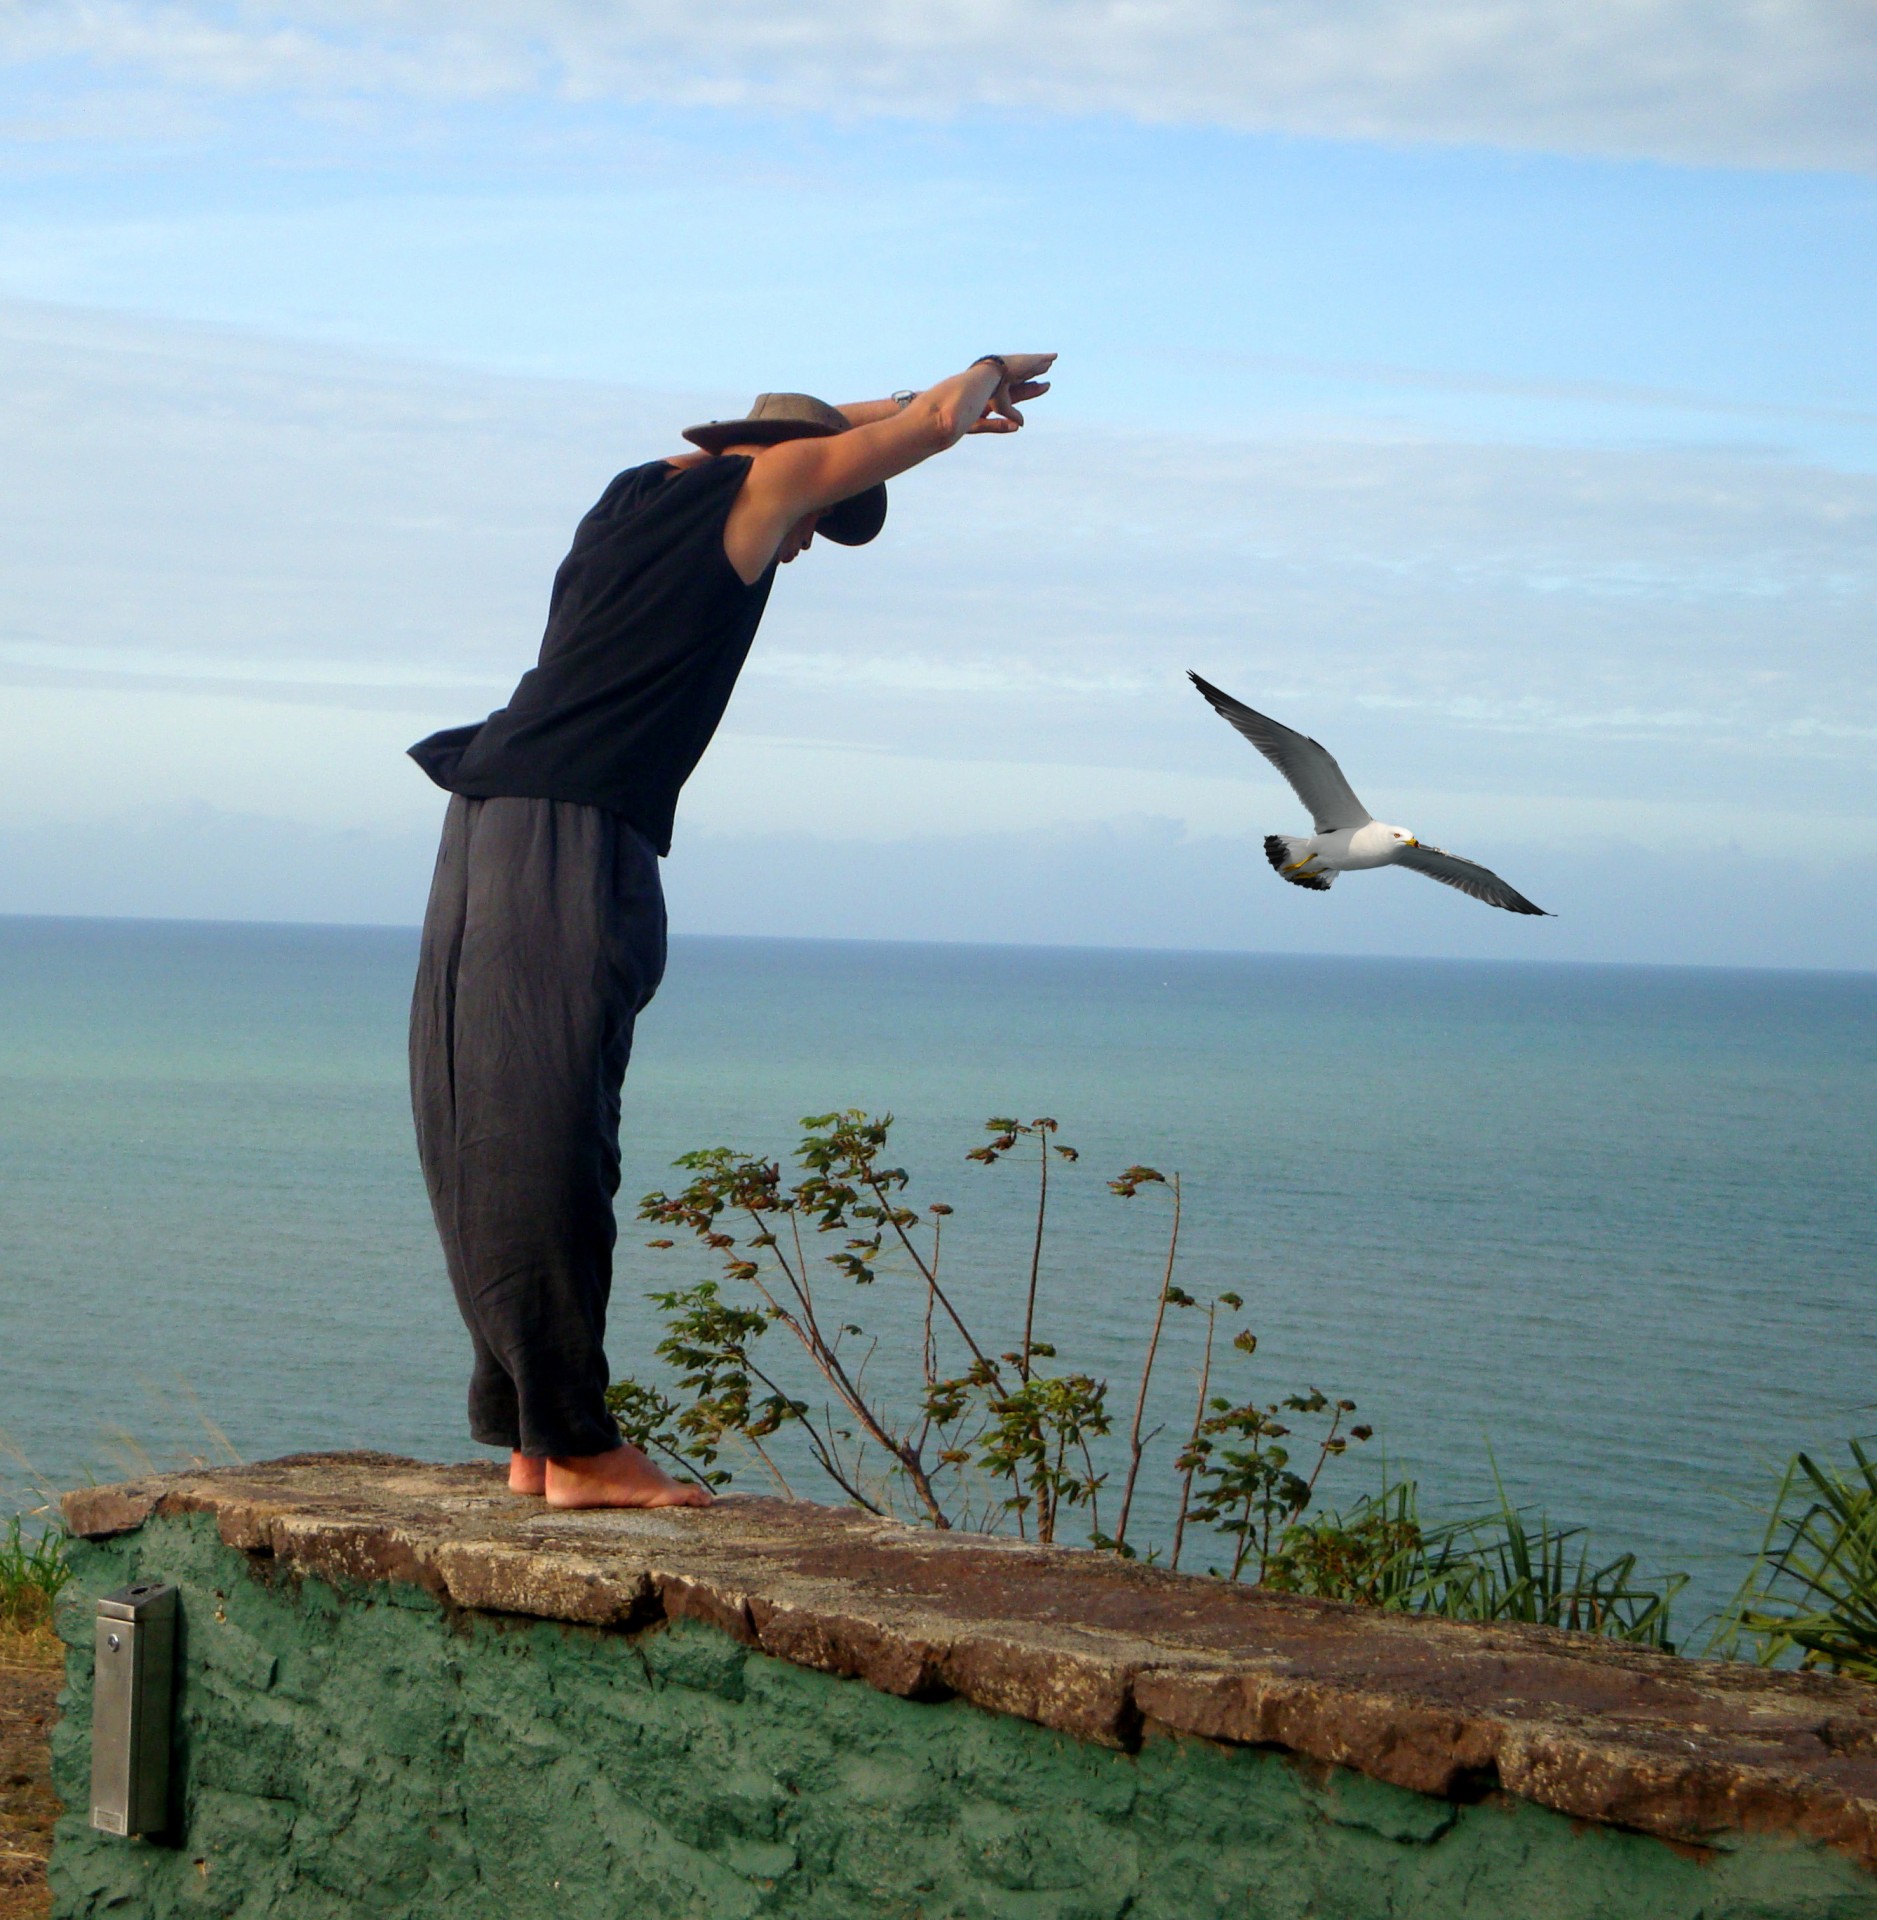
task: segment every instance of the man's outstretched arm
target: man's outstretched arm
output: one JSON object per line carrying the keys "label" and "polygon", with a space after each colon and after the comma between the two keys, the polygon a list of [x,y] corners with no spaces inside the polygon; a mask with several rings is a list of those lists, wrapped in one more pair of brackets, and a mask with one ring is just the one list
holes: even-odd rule
{"label": "man's outstretched arm", "polygon": [[857,403],[846,415],[873,415],[844,434],[787,441],[757,453],[725,528],[725,548],[741,576],[751,580],[769,563],[787,532],[804,518],[903,472],[953,445],[971,431],[1013,433],[1024,424],[1018,403],[1048,390],[1043,378],[1055,354],[1023,354],[984,359],[917,395],[903,408],[893,401]]}
{"label": "man's outstretched arm", "polygon": [[[842,404],[838,409],[856,429],[899,417],[908,406],[923,399],[926,395],[915,392],[903,399],[897,396]],[[1009,399],[1020,402],[1037,397],[1048,390],[1049,383],[1033,376],[1026,381],[1016,382],[1013,377]],[[977,423],[968,428],[969,432],[1012,431],[1016,425],[999,414],[987,404],[987,410]],[[1047,365],[1055,355],[1002,356],[1006,365],[1039,360]],[[996,370],[993,362],[988,360],[978,364]]]}

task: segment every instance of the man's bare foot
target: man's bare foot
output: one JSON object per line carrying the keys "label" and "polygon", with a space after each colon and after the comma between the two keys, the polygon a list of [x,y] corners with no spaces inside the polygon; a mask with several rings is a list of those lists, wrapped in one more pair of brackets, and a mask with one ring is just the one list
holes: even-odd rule
{"label": "man's bare foot", "polygon": [[652,1508],[678,1506],[701,1507],[712,1504],[712,1495],[703,1486],[674,1480],[632,1444],[626,1443],[599,1455],[552,1457],[546,1463],[546,1497],[548,1505],[559,1508]]}
{"label": "man's bare foot", "polygon": [[544,1459],[527,1456],[519,1451],[512,1451],[508,1473],[508,1489],[519,1494],[542,1496],[546,1490],[547,1465]]}

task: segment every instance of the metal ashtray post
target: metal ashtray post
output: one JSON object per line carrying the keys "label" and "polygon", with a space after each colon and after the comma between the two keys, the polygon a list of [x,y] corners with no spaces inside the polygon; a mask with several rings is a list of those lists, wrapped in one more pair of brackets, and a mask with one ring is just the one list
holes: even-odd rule
{"label": "metal ashtray post", "polygon": [[96,1607],[91,1809],[90,1826],[112,1834],[128,1836],[161,1831],[168,1825],[168,1814],[177,1588],[159,1581],[141,1581],[99,1599]]}

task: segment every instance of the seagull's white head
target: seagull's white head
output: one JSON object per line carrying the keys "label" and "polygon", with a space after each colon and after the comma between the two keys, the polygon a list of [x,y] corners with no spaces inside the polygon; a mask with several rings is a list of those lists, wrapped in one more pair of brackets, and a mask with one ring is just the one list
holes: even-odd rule
{"label": "seagull's white head", "polygon": [[1392,842],[1397,845],[1412,848],[1418,848],[1420,844],[1417,837],[1409,830],[1402,827],[1390,826],[1385,829]]}

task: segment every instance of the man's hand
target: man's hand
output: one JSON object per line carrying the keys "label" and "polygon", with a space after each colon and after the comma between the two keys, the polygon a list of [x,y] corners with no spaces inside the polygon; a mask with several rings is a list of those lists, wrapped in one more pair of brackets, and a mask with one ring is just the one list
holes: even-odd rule
{"label": "man's hand", "polygon": [[1017,403],[1035,398],[1048,391],[1050,382],[1039,377],[1049,369],[1057,355],[1053,353],[998,356],[1004,361],[1005,375],[988,402],[982,416],[967,431],[973,433],[1010,433],[1020,429],[1025,424]]}

